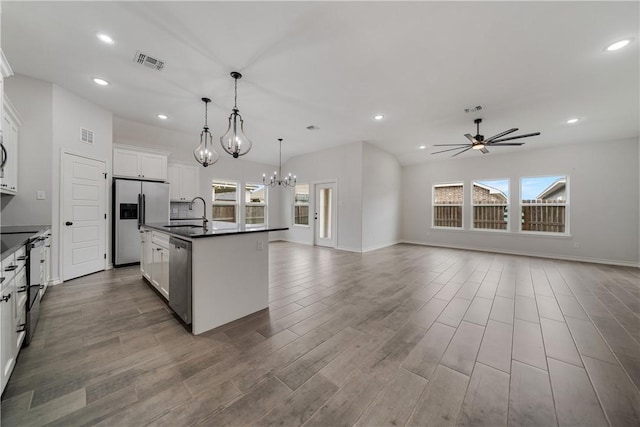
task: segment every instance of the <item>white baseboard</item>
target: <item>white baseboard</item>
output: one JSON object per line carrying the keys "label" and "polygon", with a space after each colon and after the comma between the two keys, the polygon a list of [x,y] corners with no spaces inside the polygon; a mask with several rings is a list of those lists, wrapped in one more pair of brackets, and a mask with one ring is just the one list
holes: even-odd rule
{"label": "white baseboard", "polygon": [[482,248],[459,245],[448,245],[407,240],[402,240],[401,243],[413,244],[423,246],[428,246],[445,248],[466,250],[504,254],[534,257],[549,259],[556,259],[569,261],[593,263],[611,265],[640,268],[640,263],[629,262],[625,261],[606,259],[584,257],[549,254],[543,254],[534,252],[520,251],[511,251],[489,248]]}
{"label": "white baseboard", "polygon": [[342,246],[338,246],[336,249],[345,251],[358,253],[362,253],[362,250],[354,248],[346,247]]}
{"label": "white baseboard", "polygon": [[379,245],[373,246],[367,248],[363,248],[362,253],[364,253],[377,250],[380,249],[392,246],[397,244],[401,242],[398,241],[393,241],[395,242],[391,242]]}
{"label": "white baseboard", "polygon": [[58,278],[54,278],[56,279],[52,279],[49,283],[48,286],[55,286],[60,284],[64,282]]}

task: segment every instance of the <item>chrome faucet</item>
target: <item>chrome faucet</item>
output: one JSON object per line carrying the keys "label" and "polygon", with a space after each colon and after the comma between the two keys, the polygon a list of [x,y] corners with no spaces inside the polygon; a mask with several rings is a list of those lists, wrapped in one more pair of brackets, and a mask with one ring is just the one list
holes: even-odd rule
{"label": "chrome faucet", "polygon": [[203,214],[202,218],[201,218],[203,222],[202,225],[204,231],[207,231],[207,225],[208,221],[206,217],[206,204],[205,200],[201,197],[194,197],[189,204],[189,210],[193,210],[193,202],[199,199],[203,202]]}

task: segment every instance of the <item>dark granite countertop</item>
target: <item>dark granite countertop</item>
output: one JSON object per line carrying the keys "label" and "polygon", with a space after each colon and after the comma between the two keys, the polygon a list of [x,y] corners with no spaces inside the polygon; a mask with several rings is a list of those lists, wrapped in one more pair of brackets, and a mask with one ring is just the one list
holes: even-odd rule
{"label": "dark granite countertop", "polygon": [[226,235],[241,234],[261,232],[279,231],[288,230],[288,227],[262,226],[241,226],[234,224],[219,223],[209,224],[206,232],[202,227],[202,221],[193,221],[186,224],[181,220],[178,224],[174,223],[166,224],[161,223],[149,224],[143,226],[181,237],[194,238],[212,237]]}
{"label": "dark granite countertop", "polygon": [[42,233],[51,228],[49,225],[35,225],[33,226],[6,226],[0,227],[0,259],[3,260],[8,256],[12,254],[21,247],[26,245],[30,238],[34,236]]}

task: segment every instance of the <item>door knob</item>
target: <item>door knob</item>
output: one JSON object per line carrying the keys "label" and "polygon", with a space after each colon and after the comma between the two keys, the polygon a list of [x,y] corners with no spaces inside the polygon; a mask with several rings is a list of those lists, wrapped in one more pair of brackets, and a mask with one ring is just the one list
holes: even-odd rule
{"label": "door knob", "polygon": [[66,226],[70,226],[73,225],[73,222],[68,221],[66,222],[65,223]]}

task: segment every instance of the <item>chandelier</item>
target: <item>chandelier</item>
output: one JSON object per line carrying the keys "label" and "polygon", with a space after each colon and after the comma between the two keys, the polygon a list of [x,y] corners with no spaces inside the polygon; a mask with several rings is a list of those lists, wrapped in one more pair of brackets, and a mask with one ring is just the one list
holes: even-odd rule
{"label": "chandelier", "polygon": [[235,89],[234,106],[231,114],[229,117],[229,123],[227,131],[220,139],[221,144],[224,150],[235,158],[242,156],[248,153],[252,147],[252,143],[244,133],[243,126],[243,120],[237,107],[237,81],[243,76],[238,72],[235,71],[230,74],[235,80]]}
{"label": "chandelier", "polygon": [[282,166],[281,157],[281,152],[282,138],[279,138],[279,166],[278,171],[274,171],[274,172],[267,180],[266,174],[263,174],[262,180],[264,185],[272,187],[275,187],[276,185],[285,187],[290,186],[292,187],[296,185],[296,176],[289,173],[284,179],[282,178],[279,179],[278,176],[282,177],[281,166]]}
{"label": "chandelier", "polygon": [[200,99],[205,103],[205,123],[202,131],[200,135],[200,144],[194,151],[194,156],[197,162],[201,164],[204,168],[217,162],[219,158],[219,154],[213,149],[213,140],[207,124],[207,119],[208,111],[207,107],[211,99],[207,98]]}

